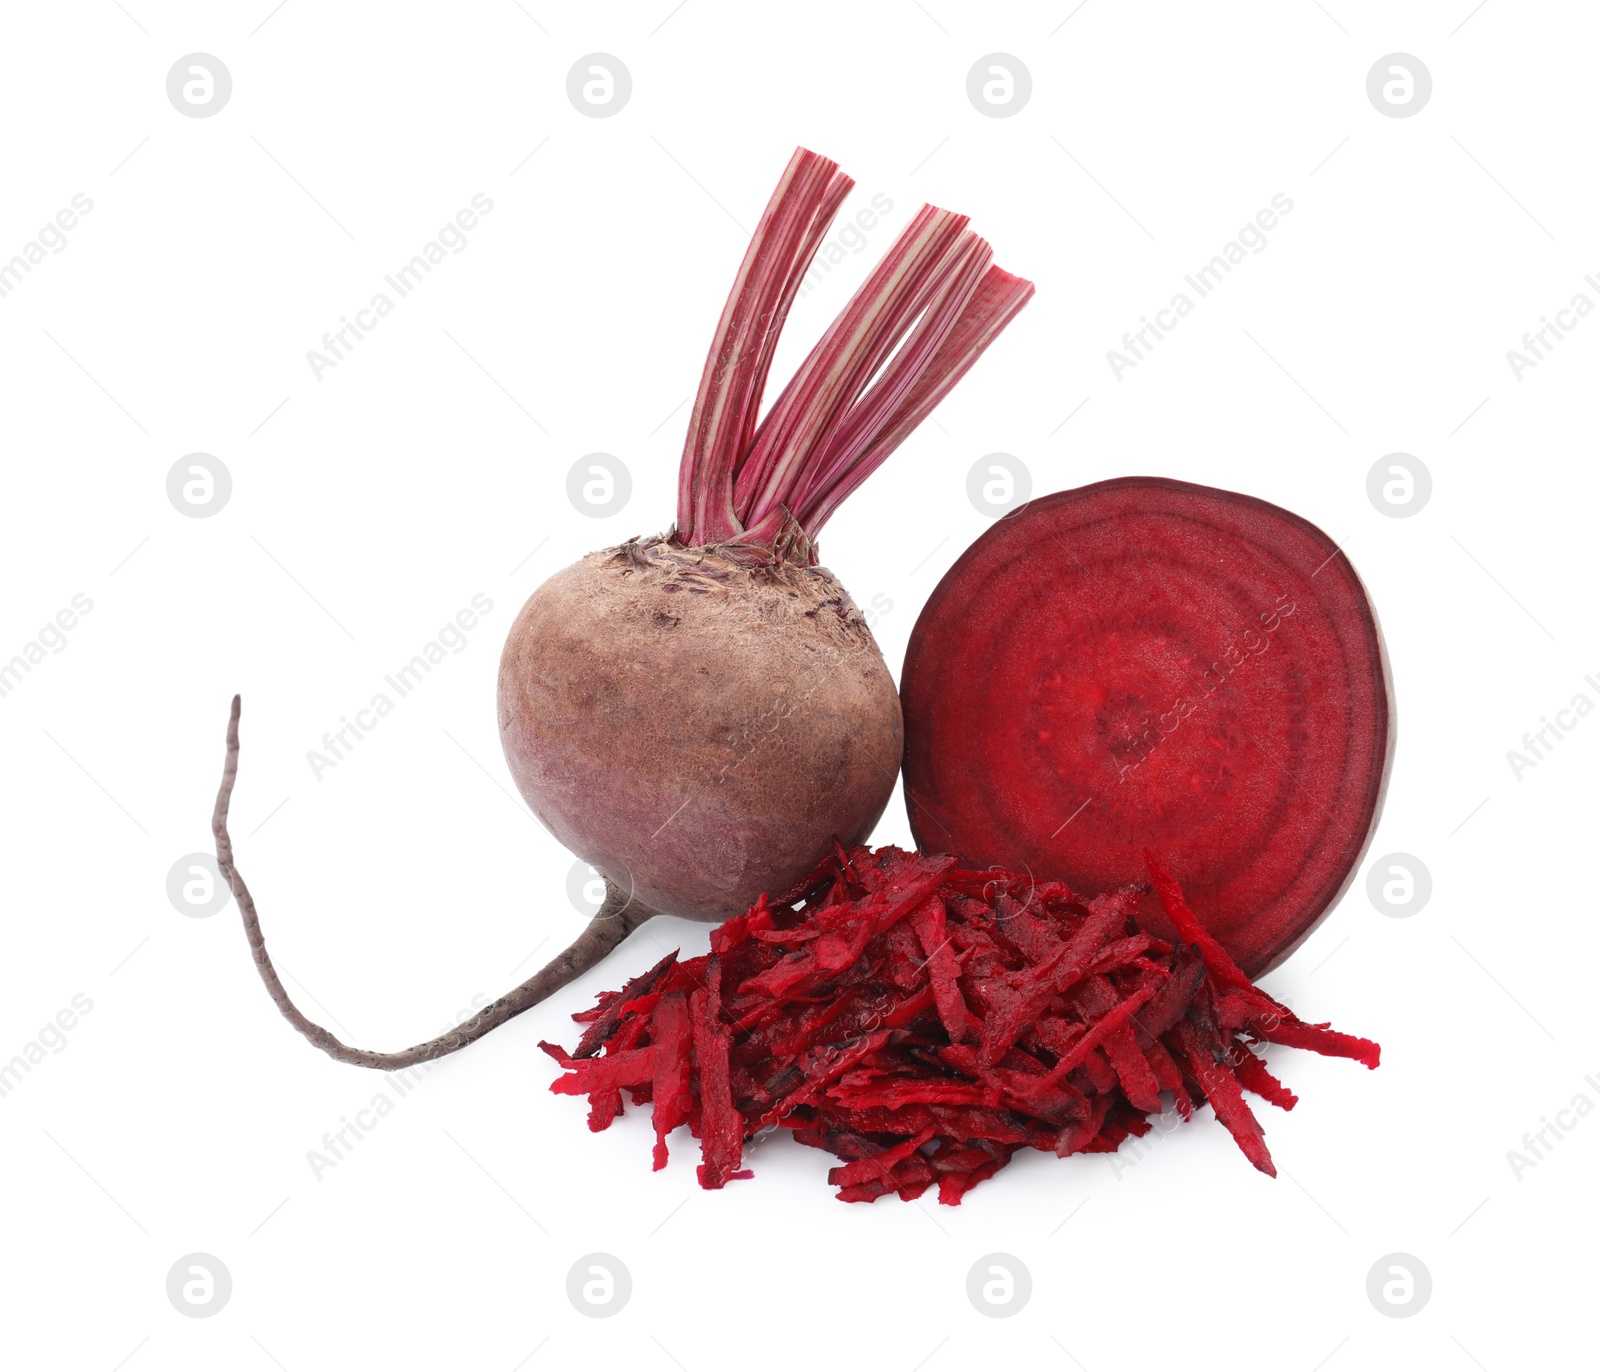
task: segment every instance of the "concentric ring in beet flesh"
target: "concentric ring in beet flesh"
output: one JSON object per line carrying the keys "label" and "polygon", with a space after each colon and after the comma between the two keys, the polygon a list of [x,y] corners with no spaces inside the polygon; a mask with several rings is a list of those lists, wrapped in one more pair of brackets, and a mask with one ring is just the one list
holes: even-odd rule
{"label": "concentric ring in beet flesh", "polygon": [[1146,847],[1177,877],[1196,912],[1245,971],[1255,977],[1279,963],[1306,937],[1347,886],[1376,824],[1392,750],[1390,689],[1381,635],[1365,589],[1347,558],[1324,532],[1292,513],[1253,497],[1162,478],[1128,477],[1042,497],[1006,516],[974,543],[935,589],[912,633],[901,681],[905,728],[905,790],[912,830],[923,851],[954,853],[966,866],[1024,870],[1092,894],[1140,880]]}

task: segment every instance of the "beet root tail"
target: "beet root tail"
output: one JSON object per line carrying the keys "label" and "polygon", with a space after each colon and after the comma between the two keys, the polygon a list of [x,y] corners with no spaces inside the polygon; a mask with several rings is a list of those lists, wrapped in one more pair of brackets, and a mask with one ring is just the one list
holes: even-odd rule
{"label": "beet root tail", "polygon": [[637,900],[607,879],[605,900],[583,933],[562,953],[540,971],[454,1029],[431,1040],[397,1052],[378,1052],[352,1047],[304,1015],[287,994],[268,953],[252,895],[235,865],[227,820],[238,767],[241,696],[235,695],[231,706],[224,771],[212,819],[218,867],[237,904],[258,973],[280,1012],[308,1041],[339,1062],[386,1071],[394,1071],[456,1052],[543,1000],[597,964],[657,911]]}

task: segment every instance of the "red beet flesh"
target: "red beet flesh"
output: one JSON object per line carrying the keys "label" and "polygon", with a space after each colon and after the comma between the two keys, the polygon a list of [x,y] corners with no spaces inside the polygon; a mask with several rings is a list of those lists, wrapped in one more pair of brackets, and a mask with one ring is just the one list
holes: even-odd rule
{"label": "red beet flesh", "polygon": [[587,1026],[575,1051],[541,1045],[564,1069],[551,1091],[589,1097],[589,1128],[603,1131],[623,1112],[623,1093],[653,1109],[655,1168],[668,1165],[668,1135],[685,1123],[701,1143],[700,1185],[711,1190],[753,1173],[742,1168],[745,1147],[775,1128],[841,1159],[827,1176],[843,1201],[917,1197],[936,1185],[940,1202],[953,1205],[1025,1147],[1053,1153],[1114,1152],[1129,1135],[1146,1135],[1166,1090],[1182,1119],[1208,1101],[1254,1167],[1277,1174],[1246,1090],[1287,1111],[1297,1100],[1256,1055],[1272,1042],[1379,1065],[1379,1045],[1302,1020],[1254,986],[1192,914],[1179,885],[1151,854],[1145,863],[1177,943],[1148,934],[1133,915],[1140,887],[1082,900],[1063,884],[995,870],[962,871],[950,859],[857,847],[838,851],[794,891],[758,903],[712,932],[709,955],[679,962],[675,952],[574,1018]]}
{"label": "red beet flesh", "polygon": [[922,850],[955,854],[968,867],[1000,866],[1089,891],[1111,891],[1154,848],[1233,961],[1252,978],[1278,964],[1306,937],[1348,884],[1377,820],[1393,743],[1387,668],[1378,626],[1361,581],[1331,538],[1298,516],[1256,498],[1161,478],[1130,476],[1040,498],[1005,517],[968,549],[935,590],[912,633],[901,680],[906,746],[904,781],[912,829]]}

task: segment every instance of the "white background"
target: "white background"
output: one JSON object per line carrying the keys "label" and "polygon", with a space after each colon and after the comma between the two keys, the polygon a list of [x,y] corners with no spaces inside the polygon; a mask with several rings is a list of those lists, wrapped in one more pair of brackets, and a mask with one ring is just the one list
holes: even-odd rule
{"label": "white background", "polygon": [[[1009,4],[482,3],[458,6],[122,3],[6,7],[0,259],[20,250],[77,193],[94,208],[0,303],[4,413],[0,657],[10,658],[80,592],[94,608],[0,704],[6,917],[0,973],[0,1059],[82,994],[94,1007],[0,1102],[2,1355],[9,1366],[95,1369],[628,1366],[953,1368],[991,1359],[1039,1367],[1517,1368],[1569,1362],[1590,1344],[1585,1315],[1600,1122],[1585,1118],[1518,1179],[1506,1156],[1597,1074],[1591,717],[1518,781],[1505,754],[1600,672],[1593,613],[1595,321],[1517,380],[1505,355],[1597,273],[1595,16],[1576,3]],[[513,984],[583,926],[565,891],[571,860],[528,816],[500,759],[492,697],[500,642],[523,598],[581,552],[668,525],[688,400],[748,230],[797,142],[829,154],[895,210],[856,255],[796,306],[774,376],[791,367],[921,200],[964,211],[1039,295],[955,394],[828,528],[822,554],[862,604],[887,599],[875,629],[893,670],[932,585],[988,521],[966,500],[967,470],[991,451],[1018,456],[1039,493],[1135,472],[1241,489],[1299,511],[1343,542],[1381,612],[1395,671],[1401,739],[1375,854],[1409,852],[1433,873],[1432,901],[1411,919],[1383,917],[1357,884],[1268,989],[1385,1047],[1380,1071],[1279,1049],[1271,1061],[1303,1099],[1291,1116],[1260,1107],[1281,1177],[1256,1174],[1208,1114],[1134,1159],[1022,1157],[960,1206],[834,1201],[823,1154],[774,1139],[753,1152],[754,1181],[700,1193],[686,1136],[655,1175],[643,1112],[594,1137],[535,1042],[576,1037],[567,1015],[675,946],[704,951],[706,927],[658,921],[575,987],[438,1067],[335,1167],[314,1176],[306,1155],[385,1083],[309,1049],[276,1015],[256,979],[233,911],[186,919],[164,892],[174,862],[205,849],[229,695],[245,695],[237,848],[292,992],[363,1046],[403,1047]],[[494,605],[467,643],[320,781],[305,755],[478,592]],[[1280,192],[1294,211],[1145,361],[1116,379],[1105,354]],[[467,242],[320,381],[305,355],[479,192],[494,202]],[[998,1250],[1027,1264],[1034,1296],[1015,1319],[985,1320],[963,1295],[973,1261]],[[622,457],[634,480],[627,509],[597,522],[567,502],[566,471],[593,450]],[[584,1319],[564,1294],[572,1262],[599,1250],[627,1264],[634,1294],[615,1318]],[[182,518],[164,494],[168,468],[197,450],[228,465],[233,497],[215,518]],[[1397,450],[1428,465],[1434,495],[1415,518],[1387,519],[1366,497],[1368,468]],[[1398,1250],[1432,1272],[1433,1297],[1414,1319],[1385,1319],[1364,1291],[1372,1263]],[[627,64],[634,92],[615,118],[583,118],[565,95],[568,68],[595,51]],[[193,1251],[222,1260],[234,1294],[213,1318],[184,1319],[165,1296],[167,1269]],[[1411,52],[1432,71],[1432,100],[1413,118],[1384,118],[1364,90],[1375,60]],[[213,118],[183,118],[165,95],[168,68],[199,51],[231,70],[233,96]],[[1028,66],[1033,96],[1014,118],[984,118],[964,90],[973,62],[1000,51]],[[876,838],[908,840],[897,796]]]}

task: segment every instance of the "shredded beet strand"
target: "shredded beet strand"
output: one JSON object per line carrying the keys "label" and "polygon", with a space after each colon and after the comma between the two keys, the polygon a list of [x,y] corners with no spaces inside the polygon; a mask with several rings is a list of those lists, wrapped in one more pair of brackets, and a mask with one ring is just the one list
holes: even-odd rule
{"label": "shredded beet strand", "polygon": [[573,1018],[587,1027],[575,1052],[540,1044],[563,1070],[551,1090],[590,1098],[589,1128],[604,1129],[624,1110],[623,1093],[653,1110],[655,1168],[666,1166],[668,1135],[685,1123],[700,1141],[699,1183],[709,1190],[752,1174],[742,1168],[746,1146],[774,1128],[841,1160],[827,1175],[841,1201],[911,1200],[934,1188],[941,1203],[954,1205],[1025,1146],[1058,1154],[1114,1151],[1127,1137],[1147,1134],[1166,1093],[1183,1119],[1207,1103],[1258,1171],[1277,1173],[1246,1091],[1286,1110],[1298,1101],[1251,1048],[1267,1041],[1378,1065],[1378,1045],[1301,1020],[1252,984],[1212,936],[1159,862],[1148,859],[1156,894],[1179,942],[1168,943],[1138,924],[1140,887],[1082,899],[1062,885],[998,871],[961,871],[948,859],[860,846],[840,849],[799,888],[756,904],[712,932],[710,955],[681,962],[673,954]]}

